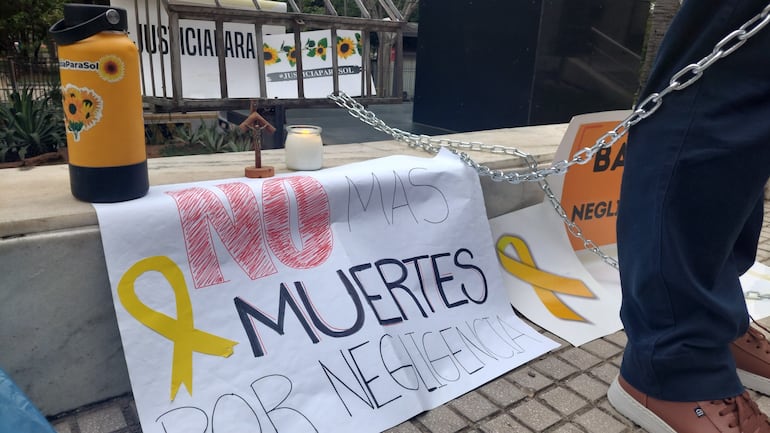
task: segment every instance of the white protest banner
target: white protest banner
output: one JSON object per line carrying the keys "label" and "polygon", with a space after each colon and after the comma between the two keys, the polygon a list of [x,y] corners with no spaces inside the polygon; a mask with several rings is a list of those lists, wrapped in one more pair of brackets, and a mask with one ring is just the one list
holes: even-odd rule
{"label": "white protest banner", "polygon": [[[494,218],[490,222],[505,285],[512,305],[529,319],[558,336],[577,346],[622,329],[619,314],[621,295],[618,284],[600,284],[585,268],[570,245],[560,219],[548,203],[543,203]],[[618,273],[603,262],[590,265],[598,267],[598,273],[606,272],[600,276],[611,283]]]}
{"label": "white protest banner", "polygon": [[763,318],[770,317],[770,267],[755,261],[753,266],[744,274],[740,278],[749,313],[753,319],[758,320]]}
{"label": "white protest banner", "polygon": [[248,431],[361,433],[381,431],[456,397],[558,346],[514,316],[503,288],[476,173],[445,150],[433,159],[397,156],[314,172],[298,172],[266,179],[235,179],[153,187],[145,198],[122,203],[96,205],[116,314],[143,433]]}

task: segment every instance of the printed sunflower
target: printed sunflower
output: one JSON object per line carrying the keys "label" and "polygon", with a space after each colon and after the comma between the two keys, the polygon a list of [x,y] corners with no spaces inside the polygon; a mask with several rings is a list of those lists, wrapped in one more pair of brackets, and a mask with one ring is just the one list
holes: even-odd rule
{"label": "printed sunflower", "polygon": [[297,55],[295,47],[291,45],[286,45],[282,44],[281,49],[286,55],[287,59],[293,68],[296,64]]}
{"label": "printed sunflower", "polygon": [[308,40],[305,45],[307,52],[308,57],[319,57],[323,60],[326,60],[328,44],[328,38],[323,38],[316,43],[314,40]]}
{"label": "printed sunflower", "polygon": [[363,51],[363,47],[362,38],[360,33],[355,33],[356,43],[356,49],[358,54],[362,56]]}
{"label": "printed sunflower", "polygon": [[81,88],[68,84],[62,88],[62,92],[65,120],[65,125],[68,132],[72,133],[75,141],[79,141],[81,133],[91,128],[100,121],[101,117],[103,104],[102,99],[99,95],[89,88]]}
{"label": "printed sunflower", "polygon": [[274,48],[267,44],[263,44],[263,51],[264,61],[265,65],[272,65],[277,63],[281,61],[278,55],[278,51]]}
{"label": "printed sunflower", "polygon": [[107,82],[114,83],[119,81],[124,77],[125,71],[125,64],[121,58],[115,55],[106,55],[99,59],[98,66],[98,75]]}
{"label": "printed sunflower", "polygon": [[354,54],[355,50],[355,46],[353,42],[350,38],[346,37],[343,38],[339,37],[337,39],[337,50],[338,56],[344,59],[349,57]]}

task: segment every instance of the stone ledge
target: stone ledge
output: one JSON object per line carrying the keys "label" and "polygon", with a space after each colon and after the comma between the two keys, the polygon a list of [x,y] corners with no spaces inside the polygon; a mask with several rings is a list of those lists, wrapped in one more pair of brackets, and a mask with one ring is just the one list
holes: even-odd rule
{"label": "stone ledge", "polygon": [[[0,189],[4,192],[0,204],[0,239],[14,236],[97,224],[95,211],[89,203],[77,201],[70,195],[68,167],[63,165],[1,170]],[[207,155],[199,155],[149,159],[148,164],[151,185],[156,185],[242,177],[245,167],[254,165],[253,152],[241,152]],[[435,137],[516,147],[535,156],[539,162],[550,161],[566,129],[567,124],[558,124],[455,134]],[[353,162],[400,154],[430,157],[424,151],[410,148],[405,144],[394,141],[382,141],[369,143],[326,146],[324,150],[324,167],[335,167]],[[523,161],[519,158],[501,153],[469,152],[477,162],[485,164],[495,169],[506,169],[524,166]],[[262,151],[263,165],[275,166],[276,172],[286,172],[283,149],[275,149]]]}

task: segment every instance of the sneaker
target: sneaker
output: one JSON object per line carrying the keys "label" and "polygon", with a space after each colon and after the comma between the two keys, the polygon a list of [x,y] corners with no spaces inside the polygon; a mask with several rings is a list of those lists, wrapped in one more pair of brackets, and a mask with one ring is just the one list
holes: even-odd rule
{"label": "sneaker", "polygon": [[770,343],[762,332],[757,328],[750,326],[746,334],[732,343],[730,347],[736,363],[738,376],[744,386],[770,396]]}
{"label": "sneaker", "polygon": [[675,402],[659,400],[644,394],[626,382],[622,377],[618,376],[611,385],[607,394],[610,403],[617,411],[650,433],[770,433],[770,421],[761,411],[746,391],[735,397],[720,400],[691,402]]}

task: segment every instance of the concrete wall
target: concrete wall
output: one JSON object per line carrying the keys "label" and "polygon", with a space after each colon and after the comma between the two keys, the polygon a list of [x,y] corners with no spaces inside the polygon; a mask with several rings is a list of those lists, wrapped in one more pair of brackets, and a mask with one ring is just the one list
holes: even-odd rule
{"label": "concrete wall", "polygon": [[51,415],[131,391],[116,320],[98,226],[29,235],[0,241],[0,274],[3,278],[0,293],[0,365],[39,408],[44,414]]}

